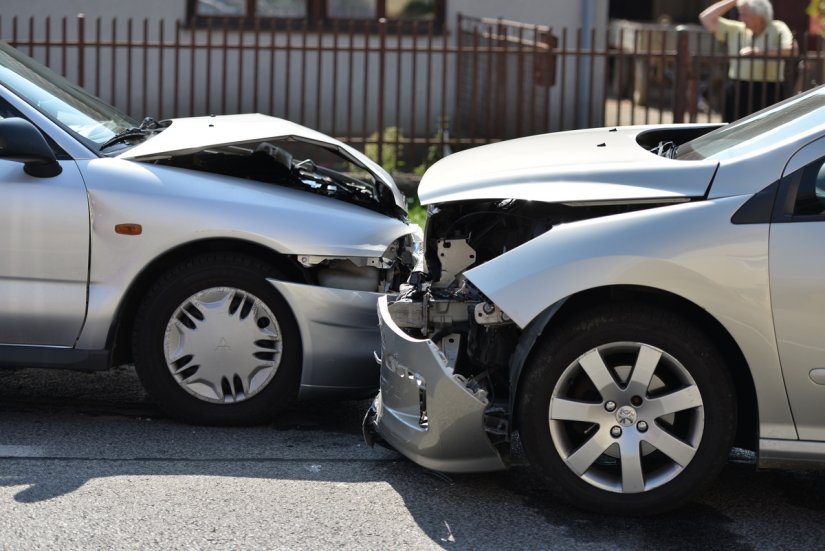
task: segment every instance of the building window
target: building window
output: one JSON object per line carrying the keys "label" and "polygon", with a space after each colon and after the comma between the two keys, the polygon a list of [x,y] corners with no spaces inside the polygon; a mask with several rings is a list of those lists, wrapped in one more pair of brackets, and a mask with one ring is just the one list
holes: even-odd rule
{"label": "building window", "polygon": [[398,32],[425,31],[431,27],[438,31],[442,28],[445,16],[445,0],[187,0],[187,20],[192,26],[199,27],[230,25],[235,28],[299,28],[300,22],[306,22],[311,29],[330,29],[337,26],[342,29],[348,29],[354,25],[357,30],[377,31],[379,19],[387,19],[388,30]]}

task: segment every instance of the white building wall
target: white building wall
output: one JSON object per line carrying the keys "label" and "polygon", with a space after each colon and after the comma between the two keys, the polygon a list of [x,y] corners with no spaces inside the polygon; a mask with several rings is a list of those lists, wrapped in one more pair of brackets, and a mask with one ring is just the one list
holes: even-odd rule
{"label": "white building wall", "polygon": [[150,18],[154,19],[167,18],[176,19],[185,17],[185,0],[80,0],[2,0],[2,15],[4,23],[16,15],[21,18],[28,18],[33,16],[39,19],[49,15],[53,18],[72,17],[82,13],[89,17],[100,17],[110,19],[114,17],[123,18]]}

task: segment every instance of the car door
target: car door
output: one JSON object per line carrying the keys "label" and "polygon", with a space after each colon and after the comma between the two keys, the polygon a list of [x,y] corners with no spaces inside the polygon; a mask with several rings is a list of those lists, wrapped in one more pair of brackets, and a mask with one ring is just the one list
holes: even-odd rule
{"label": "car door", "polygon": [[782,179],[770,233],[769,263],[771,296],[778,349],[784,378],[800,440],[825,441],[825,138],[820,138],[801,149],[790,159]]}
{"label": "car door", "polygon": [[[72,346],[78,337],[85,316],[89,265],[89,211],[86,190],[77,164],[63,154],[61,174],[53,177],[38,178],[24,172],[24,163],[0,159],[0,345],[30,345]],[[0,98],[0,117],[14,114],[13,109]]]}

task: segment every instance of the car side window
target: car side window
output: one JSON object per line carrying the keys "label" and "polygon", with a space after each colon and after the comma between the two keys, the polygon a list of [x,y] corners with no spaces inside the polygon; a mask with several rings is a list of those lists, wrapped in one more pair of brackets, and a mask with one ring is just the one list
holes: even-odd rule
{"label": "car side window", "polygon": [[793,215],[802,217],[807,216],[819,216],[825,214],[825,159],[820,159],[804,168],[801,177],[794,202]]}
{"label": "car side window", "polygon": [[[21,118],[25,120],[30,120],[3,98],[0,97],[0,120],[14,117]],[[44,134],[45,139],[59,160],[65,160],[70,159],[70,156],[48,135]]]}
{"label": "car side window", "polygon": [[22,114],[4,99],[0,97],[0,119],[15,117],[19,117],[23,118]]}

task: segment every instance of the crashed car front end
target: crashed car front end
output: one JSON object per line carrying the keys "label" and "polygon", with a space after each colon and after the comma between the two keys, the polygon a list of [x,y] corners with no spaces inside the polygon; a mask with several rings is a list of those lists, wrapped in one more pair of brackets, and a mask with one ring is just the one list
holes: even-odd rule
{"label": "crashed car front end", "polygon": [[[514,419],[514,397],[519,373],[547,318],[552,315],[552,305],[536,320],[515,320],[472,282],[472,268],[494,266],[507,279],[507,253],[563,225],[687,203],[701,197],[713,173],[712,165],[699,163],[674,178],[669,188],[657,187],[657,180],[634,185],[632,177],[621,172],[628,167],[617,163],[610,177],[573,168],[575,161],[557,168],[554,174],[539,175],[516,159],[507,175],[468,174],[461,174],[460,168],[472,165],[459,158],[442,161],[418,189],[423,202],[430,203],[425,239],[425,272],[415,273],[397,298],[381,298],[378,307],[382,338],[381,369],[381,390],[366,417],[363,428],[368,442],[383,441],[420,465],[443,472],[479,472],[508,468]],[[630,141],[655,164],[664,159],[650,152],[661,142],[653,130],[647,140],[656,139],[649,147],[638,148],[640,128],[618,135],[604,128],[603,136]],[[513,153],[525,145],[516,140],[479,149],[481,155],[502,151],[503,158],[513,158]],[[709,129],[695,127],[678,129],[672,136],[681,141]],[[595,141],[598,137],[575,131],[561,138]],[[548,137],[527,138],[536,142]]]}
{"label": "crashed car front end", "polygon": [[381,392],[369,414],[364,427],[424,467],[447,472],[495,471],[509,466],[513,387],[526,351],[535,339],[530,326],[521,327],[463,275],[471,267],[488,262],[564,223],[661,206],[650,202],[585,207],[531,202],[519,200],[490,200],[432,206],[428,224],[425,256],[428,272],[415,274],[410,284],[397,299],[382,298],[378,303],[382,338]]}

